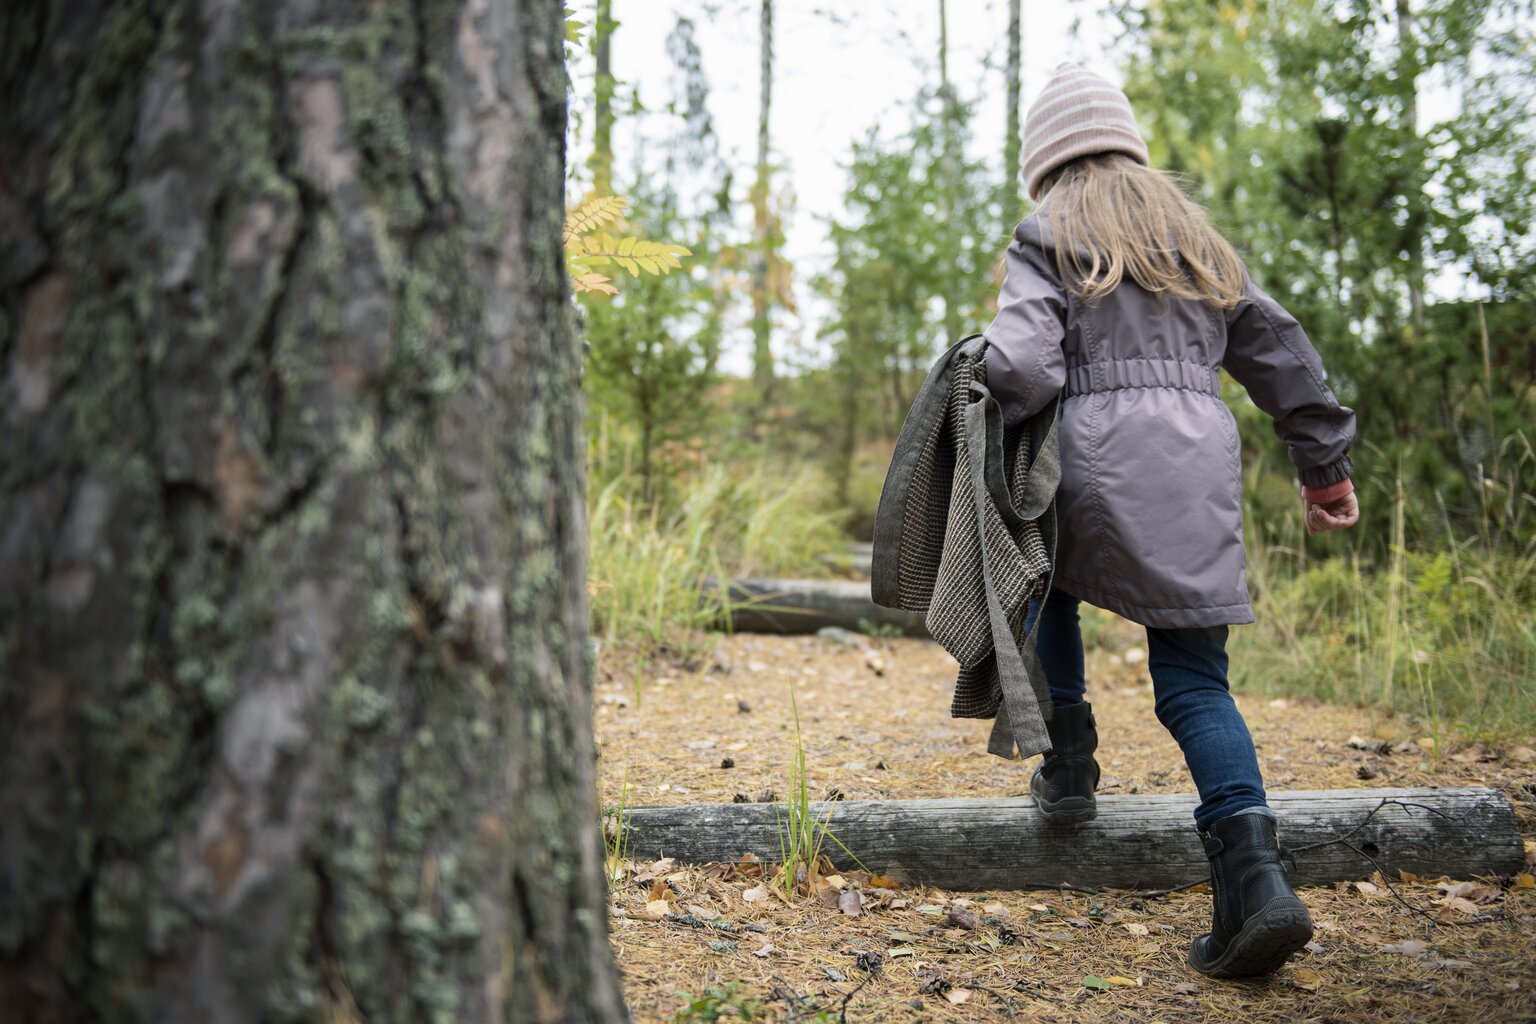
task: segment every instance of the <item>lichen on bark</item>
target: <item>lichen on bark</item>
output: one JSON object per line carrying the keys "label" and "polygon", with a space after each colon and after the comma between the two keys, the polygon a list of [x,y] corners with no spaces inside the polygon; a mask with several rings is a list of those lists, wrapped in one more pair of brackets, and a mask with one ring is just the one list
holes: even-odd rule
{"label": "lichen on bark", "polygon": [[100,1],[6,13],[0,38],[3,146],[0,224],[26,243],[0,263],[0,413],[12,438],[0,455],[0,835],[0,1002],[24,1020],[310,1020],[323,1014],[371,1021],[620,1020],[624,1013],[606,940],[590,736],[578,365],[560,256],[564,112],[561,5],[545,0],[312,4],[300,0]]}

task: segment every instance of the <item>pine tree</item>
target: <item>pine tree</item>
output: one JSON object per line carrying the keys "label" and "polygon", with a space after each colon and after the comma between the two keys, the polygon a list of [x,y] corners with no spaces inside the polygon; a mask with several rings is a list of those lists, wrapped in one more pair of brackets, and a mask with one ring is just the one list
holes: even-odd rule
{"label": "pine tree", "polygon": [[579,361],[561,260],[565,103],[561,5],[549,0],[348,5],[248,0],[202,7],[161,0],[80,0],[67,6],[9,5],[2,20],[0,355],[12,371],[0,385],[0,679],[0,1006],[12,1021],[618,1022],[626,1019],[608,941],[591,735]]}

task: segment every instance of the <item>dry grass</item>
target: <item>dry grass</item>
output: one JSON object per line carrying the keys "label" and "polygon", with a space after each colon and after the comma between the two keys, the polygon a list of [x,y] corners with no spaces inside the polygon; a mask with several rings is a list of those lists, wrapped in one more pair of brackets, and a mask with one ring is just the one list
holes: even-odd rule
{"label": "dry grass", "polygon": [[[1194,973],[1183,961],[1188,942],[1208,926],[1209,896],[1199,891],[1151,899],[1132,893],[882,891],[850,872],[843,882],[864,892],[865,913],[852,918],[812,897],[747,901],[742,894],[760,885],[762,866],[696,868],[639,865],[613,887],[613,940],[636,1021],[668,1021],[689,994],[737,981],[738,993],[764,1001],[758,1019],[810,1020],[813,1007],[836,1015],[845,997],[849,1021],[1536,1021],[1536,889],[1474,888],[1475,911],[1443,907],[1444,889],[1427,880],[1398,885],[1407,902],[1442,919],[1434,923],[1408,910],[1385,889],[1370,894],[1350,885],[1302,890],[1318,927],[1315,943],[1271,980],[1217,983]],[[626,676],[608,658],[599,681],[597,714],[603,803],[618,805],[627,760],[631,805],[719,802],[785,788],[790,750],[791,686],[798,700],[813,797],[836,789],[849,799],[1023,795],[1030,766],[990,757],[984,750],[988,722],[951,720],[947,709],[955,665],[938,646],[912,641],[868,641],[864,648],[817,638],[728,637],[696,664]],[[1435,751],[1420,724],[1305,700],[1244,700],[1270,789],[1483,784],[1508,788],[1528,840],[1536,838],[1536,755],[1526,746]],[[1105,615],[1089,625],[1099,642],[1089,656],[1090,694],[1099,722],[1105,793],[1192,790],[1178,750],[1154,718],[1139,629]],[[955,925],[950,908],[966,909],[977,919],[974,931]],[[656,916],[658,896],[695,924]],[[1392,741],[1390,754],[1349,745],[1361,739]],[[874,973],[860,968],[860,953],[878,953],[884,964]],[[1114,980],[1106,991],[1083,986],[1088,975]]]}

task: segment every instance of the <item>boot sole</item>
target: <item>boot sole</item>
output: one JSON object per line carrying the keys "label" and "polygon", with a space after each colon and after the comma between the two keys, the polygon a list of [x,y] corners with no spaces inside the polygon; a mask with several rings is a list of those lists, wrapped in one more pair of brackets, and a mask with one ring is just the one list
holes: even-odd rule
{"label": "boot sole", "polygon": [[1197,942],[1190,947],[1188,962],[1198,971],[1211,977],[1224,978],[1248,977],[1271,973],[1280,967],[1311,940],[1313,928],[1309,913],[1299,899],[1292,897],[1280,897],[1272,901],[1246,922],[1221,955],[1207,962],[1198,954],[1201,944]]}
{"label": "boot sole", "polygon": [[1031,796],[1042,815],[1052,824],[1073,824],[1086,822],[1094,819],[1098,815],[1094,798],[1068,797],[1049,804],[1041,800],[1032,783],[1031,788]]}

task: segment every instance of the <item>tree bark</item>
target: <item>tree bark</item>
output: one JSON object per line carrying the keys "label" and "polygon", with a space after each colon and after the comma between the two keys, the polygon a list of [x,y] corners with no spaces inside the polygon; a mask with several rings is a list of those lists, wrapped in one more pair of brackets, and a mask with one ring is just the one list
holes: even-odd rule
{"label": "tree bark", "polygon": [[1401,132],[1406,143],[1404,155],[1408,173],[1402,192],[1407,202],[1408,212],[1401,243],[1407,259],[1407,278],[1412,331],[1410,336],[1417,340],[1424,330],[1425,278],[1425,203],[1423,185],[1425,152],[1418,130],[1419,103],[1417,83],[1420,64],[1411,0],[1395,0],[1398,51],[1398,72],[1403,106]]}
{"label": "tree bark", "polygon": [[1021,216],[1022,204],[1020,185],[1021,165],[1021,104],[1022,36],[1021,0],[1009,0],[1008,51],[1006,74],[1007,104],[1004,155],[1005,183],[1004,195],[1012,204],[1006,215],[1010,218]]}
{"label": "tree bark", "polygon": [[611,55],[611,40],[616,23],[612,16],[612,0],[597,0],[592,38],[595,63],[595,103],[592,166],[594,195],[613,195],[612,172],[613,161],[612,134],[615,119],[612,104],[616,83],[612,72]]}
{"label": "tree bark", "polygon": [[773,0],[762,0],[760,10],[760,99],[758,120],[756,178],[751,192],[754,215],[754,244],[751,264],[752,326],[754,343],[753,358],[753,376],[759,410],[766,410],[772,403],[776,376],[771,345],[769,310],[770,303],[769,282],[770,248],[772,244],[769,208],[770,171],[770,118],[773,72]]}
{"label": "tree bark", "polygon": [[0,270],[0,830],[0,1001],[8,1021],[616,1021],[626,1019],[607,941],[591,741],[579,364],[561,258],[565,109],[561,5],[553,0],[327,3],[298,0],[81,0],[8,6],[0,19],[0,229],[8,249]]}
{"label": "tree bark", "polygon": [[[939,0],[939,52],[941,124],[940,183],[940,221],[948,229],[954,225],[954,211],[958,182],[956,126],[958,118],[956,98],[948,73],[947,1]],[[953,293],[958,283],[951,281],[945,289],[944,308],[945,346],[949,347],[960,339],[961,323],[958,297]]]}

